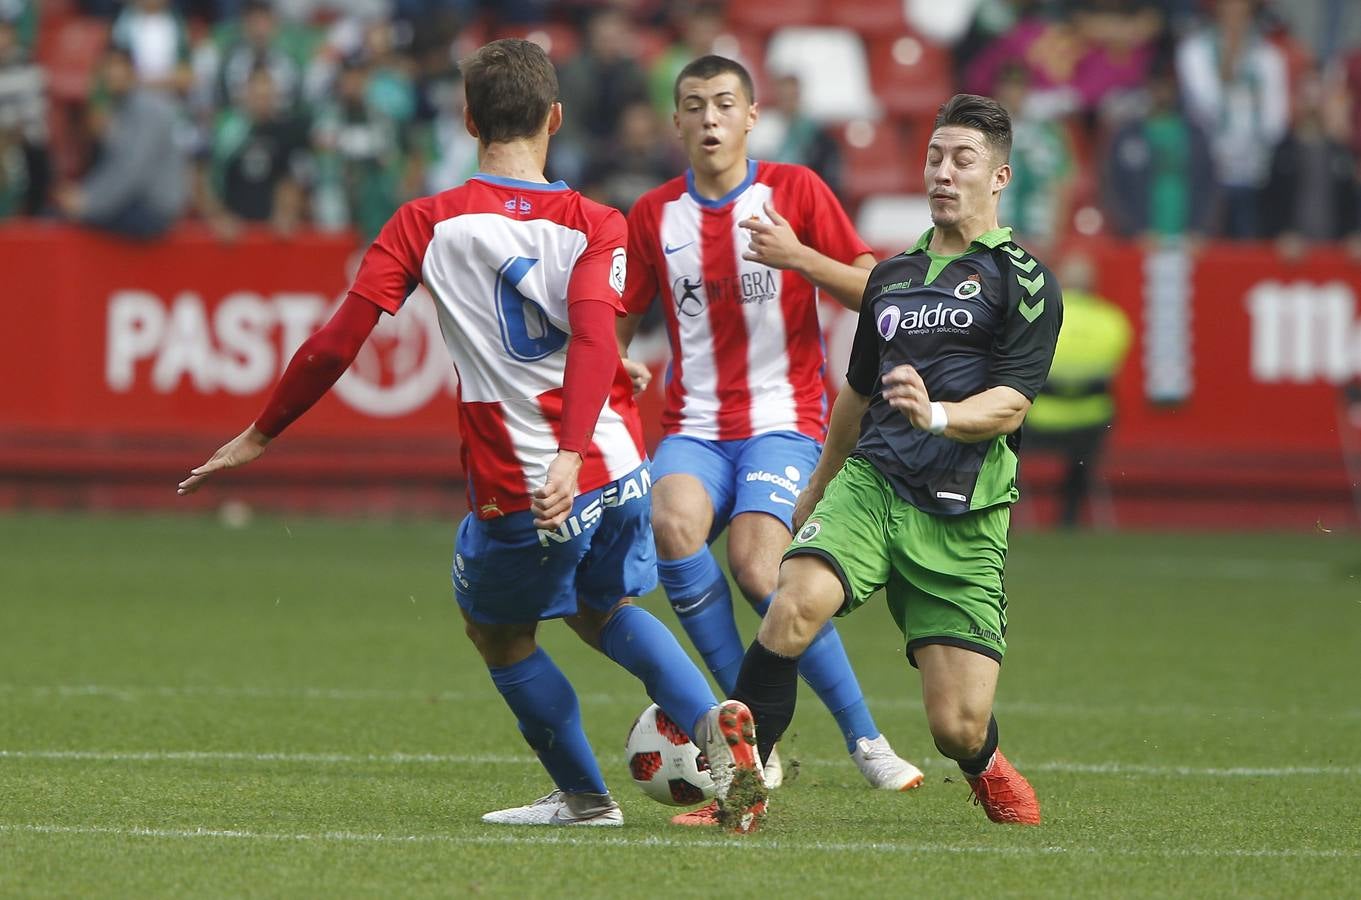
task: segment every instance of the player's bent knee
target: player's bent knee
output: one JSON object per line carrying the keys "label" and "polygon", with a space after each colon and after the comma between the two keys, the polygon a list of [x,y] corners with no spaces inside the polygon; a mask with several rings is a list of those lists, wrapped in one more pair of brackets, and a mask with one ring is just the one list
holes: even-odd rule
{"label": "player's bent knee", "polygon": [[762,645],[772,652],[785,656],[797,656],[805,651],[835,611],[836,606],[829,607],[824,598],[815,597],[799,590],[782,588],[776,595],[760,626],[758,637]]}
{"label": "player's bent knee", "polygon": [[465,632],[476,648],[487,666],[497,668],[517,664],[532,655],[537,647],[534,635],[534,626],[493,625],[477,622],[465,616]]}
{"label": "player's bent knee", "polygon": [[758,561],[753,562],[730,560],[733,577],[742,593],[749,603],[756,604],[761,602],[776,590],[778,568],[773,568],[768,565],[763,565]]}
{"label": "player's bent knee", "polygon": [[694,554],[705,546],[713,517],[712,505],[702,483],[691,476],[672,474],[661,479],[653,486],[652,501],[652,519],[654,538],[659,555],[664,559],[677,559]]}
{"label": "player's bent knee", "polygon": [[964,714],[959,711],[935,712],[928,711],[929,727],[936,747],[945,756],[952,759],[968,759],[977,755],[982,749],[987,739],[989,717]]}

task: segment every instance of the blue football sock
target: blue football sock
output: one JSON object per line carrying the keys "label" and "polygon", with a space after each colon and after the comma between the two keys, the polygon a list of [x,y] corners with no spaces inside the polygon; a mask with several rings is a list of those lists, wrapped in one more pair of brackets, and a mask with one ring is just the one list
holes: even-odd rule
{"label": "blue football sock", "polygon": [[518,719],[520,730],[559,789],[569,793],[585,792],[606,793],[603,776],[582,727],[578,699],[569,681],[541,647],[524,660],[509,666],[488,668],[494,683]]}
{"label": "blue football sock", "polygon": [[726,578],[709,549],[705,547],[691,556],[675,560],[658,560],[659,579],[682,626],[717,682],[723,695],[728,697],[735,686],[744,651],[734,618],[730,588]]}
{"label": "blue football sock", "polygon": [[[876,739],[880,733],[869,711],[841,640],[832,623],[827,622],[800,658],[798,674],[813,688],[837,722],[849,752],[854,752],[858,738]],[[753,606],[760,615],[764,616],[773,599],[773,594]]]}
{"label": "blue football sock", "polygon": [[600,633],[600,645],[605,655],[641,680],[651,698],[677,723],[694,738],[696,723],[717,704],[708,682],[667,627],[645,609],[630,604],[619,607]]}

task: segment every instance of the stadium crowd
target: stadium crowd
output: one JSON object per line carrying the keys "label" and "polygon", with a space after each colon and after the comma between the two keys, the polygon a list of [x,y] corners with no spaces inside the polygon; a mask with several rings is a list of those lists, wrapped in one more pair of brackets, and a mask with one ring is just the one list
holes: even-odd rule
{"label": "stadium crowd", "polygon": [[739,58],[756,73],[763,117],[751,139],[755,156],[810,165],[833,186],[872,245],[894,244],[921,200],[921,165],[914,155],[939,103],[958,89],[997,96],[1015,117],[1014,176],[1001,216],[1035,247],[1080,234],[1107,233],[1144,239],[1276,238],[1283,253],[1298,253],[1312,241],[1341,241],[1361,254],[1361,15],[1350,0],[877,0],[791,0],[778,4],[568,0],[0,0],[0,217],[60,217],[134,237],[152,237],[191,217],[228,239],[244,228],[354,230],[367,241],[403,200],[459,184],[476,169],[476,144],[464,131],[457,59],[490,38],[523,35],[544,45],[558,66],[567,125],[555,142],[549,173],[626,212],[636,198],[685,166],[670,125],[673,77],[686,62],[708,51]]}

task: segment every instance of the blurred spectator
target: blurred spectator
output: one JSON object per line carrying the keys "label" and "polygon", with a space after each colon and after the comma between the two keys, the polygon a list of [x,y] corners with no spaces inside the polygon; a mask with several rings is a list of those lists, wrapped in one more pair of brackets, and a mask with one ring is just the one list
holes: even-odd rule
{"label": "blurred spectator", "polygon": [[383,114],[404,125],[413,121],[416,109],[416,98],[413,80],[413,62],[398,48],[397,29],[386,20],[369,23],[365,30],[362,54],[369,68],[367,95],[368,101]]}
{"label": "blurred spectator", "polygon": [[138,79],[147,87],[181,91],[188,90],[192,82],[192,72],[189,64],[191,43],[184,20],[170,8],[169,0],[132,0],[113,21],[111,36],[113,45],[127,51],[133,62]]}
{"label": "blurred spectator", "polygon": [[1288,89],[1285,63],[1278,50],[1262,36],[1255,22],[1255,0],[1215,0],[1213,22],[1182,40],[1177,49],[1177,69],[1188,111],[1210,136],[1218,190],[1218,234],[1234,238],[1255,238],[1262,234],[1259,194],[1267,181],[1273,149],[1286,132],[1288,111]]}
{"label": "blurred spectator", "polygon": [[432,117],[425,127],[421,149],[425,167],[424,176],[424,191],[430,195],[462,184],[478,170],[478,141],[468,133],[464,119],[465,97],[462,79],[455,73],[450,77],[433,83],[427,87],[427,97],[432,106]]}
{"label": "blurred spectator", "polygon": [[304,186],[308,179],[307,130],[296,116],[280,109],[273,80],[267,69],[256,69],[246,83],[242,105],[222,112],[214,132],[208,169],[199,178],[200,208],[220,237],[233,238],[240,230],[241,222],[269,222],[281,234],[291,233],[298,225],[304,209]]}
{"label": "blurred spectator", "polygon": [[1361,47],[1360,45],[1342,58],[1338,67],[1342,89],[1350,100],[1349,143],[1354,153],[1361,157]]}
{"label": "blurred spectator", "polygon": [[1003,74],[1009,67],[1022,66],[1028,78],[1034,114],[1043,119],[1079,110],[1092,111],[1113,91],[1137,89],[1150,70],[1163,24],[1162,16],[1145,0],[1091,0],[1063,18],[1031,14],[977,55],[965,71],[965,89],[975,93],[994,95]]}
{"label": "blurred spectator", "polygon": [[697,58],[715,52],[714,43],[726,30],[721,6],[706,3],[695,6],[687,4],[678,5],[671,18],[679,34],[679,39],[671,44],[652,64],[648,74],[649,93],[657,114],[669,120],[676,109],[674,98],[675,80],[685,65]]}
{"label": "blurred spectator", "polygon": [[240,20],[225,23],[217,29],[212,39],[203,41],[194,58],[200,104],[205,109],[220,108],[241,102],[245,85],[253,71],[263,67],[270,72],[282,103],[292,105],[300,99],[304,64],[312,49],[309,34],[294,27],[282,26],[269,0],[245,0]]}
{"label": "blurred spectator", "polygon": [[1157,72],[1148,83],[1148,114],[1128,122],[1115,133],[1102,166],[1107,208],[1114,230],[1122,236],[1165,240],[1204,235],[1212,222],[1214,189],[1213,171],[1208,142],[1202,130],[1183,113],[1179,106],[1177,83],[1171,70]]}
{"label": "blurred spectator", "polygon": [[50,175],[47,148],[45,74],[39,66],[29,61],[17,28],[8,19],[0,19],[0,218],[40,213],[45,203]]}
{"label": "blurred spectator", "polygon": [[838,194],[841,187],[841,161],[839,148],[834,138],[819,124],[804,114],[801,102],[801,82],[797,75],[781,75],[773,81],[773,105],[762,107],[760,118],[749,139],[749,151],[754,158],[804,165],[812,169]]}
{"label": "blurred spectator", "polygon": [[24,58],[31,58],[37,35],[39,13],[37,0],[0,0],[0,22],[7,23],[13,30],[12,40],[22,52]]}
{"label": "blurred spectator", "polygon": [[179,115],[176,104],[162,92],[138,84],[132,57],[125,49],[114,48],[108,55],[104,70],[104,82],[110,101],[96,165],[79,185],[68,184],[57,190],[57,205],[67,216],[88,225],[136,238],[152,238],[165,232],[182,212],[187,194],[186,159],[175,138]]}
{"label": "blurred spectator", "polygon": [[1294,125],[1274,153],[1264,209],[1268,234],[1277,238],[1285,256],[1299,257],[1310,242],[1337,240],[1357,233],[1357,157],[1348,145],[1345,98],[1336,93],[1327,93],[1322,79],[1315,74],[1302,80],[1296,93],[1296,113]]}
{"label": "blurred spectator", "polygon": [[618,128],[608,154],[598,157],[591,162],[582,178],[583,192],[598,201],[627,212],[641,195],[672,177],[678,164],[671,156],[659,121],[650,103],[637,99],[622,111]]}
{"label": "blurred spectator", "polygon": [[[1026,418],[1025,439],[1027,450],[1053,451],[1063,458],[1064,470],[1060,491],[1060,523],[1065,527],[1076,527],[1089,500],[1094,498],[1099,461],[1115,417],[1113,385],[1130,347],[1132,329],[1128,318],[1118,306],[1094,292],[1095,271],[1091,260],[1079,254],[1066,259],[1060,278],[1063,288],[1064,320],[1049,375]],[[1094,519],[1109,518],[1108,510]]]}
{"label": "blurred spectator", "polygon": [[1075,169],[1069,138],[1063,121],[1036,116],[1028,100],[1029,93],[1026,70],[1013,66],[1004,73],[998,87],[996,98],[1010,113],[1013,131],[1011,158],[1012,178],[1007,190],[1002,192],[998,212],[999,220],[1011,226],[1022,239],[1041,246],[1049,246],[1065,235],[1071,206]]}
{"label": "blurred spectator", "polygon": [[319,110],[311,133],[316,157],[317,180],[313,200],[313,219],[320,227],[334,231],[354,226],[365,243],[372,240],[403,199],[407,150],[402,127],[372,102],[369,90],[369,71],[366,65],[356,60],[344,68],[337,84],[336,99]]}
{"label": "blurred spectator", "polygon": [[631,103],[648,98],[646,77],[633,55],[634,45],[631,22],[621,10],[606,7],[594,13],[586,25],[586,41],[582,51],[559,70],[560,95],[564,108],[564,125],[554,141],[550,164],[556,176],[569,182],[579,181],[591,159],[600,153],[609,154],[608,143],[617,132],[621,113]]}

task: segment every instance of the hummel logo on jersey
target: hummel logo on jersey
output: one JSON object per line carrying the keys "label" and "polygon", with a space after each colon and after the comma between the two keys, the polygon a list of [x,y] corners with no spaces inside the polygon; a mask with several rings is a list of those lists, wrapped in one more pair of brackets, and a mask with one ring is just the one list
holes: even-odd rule
{"label": "hummel logo on jersey", "polygon": [[663,251],[667,255],[671,255],[692,245],[695,242],[692,240],[686,243],[673,247],[668,244],[670,243],[664,243]]}
{"label": "hummel logo on jersey", "polygon": [[908,290],[912,285],[912,279],[908,279],[907,281],[891,283],[884,286],[879,292],[878,297],[888,293],[900,290]]}

